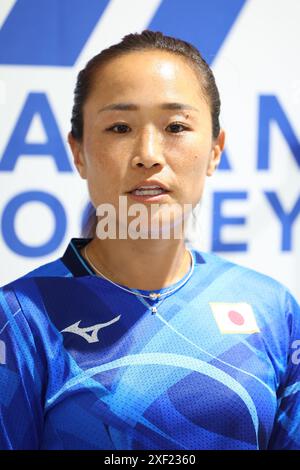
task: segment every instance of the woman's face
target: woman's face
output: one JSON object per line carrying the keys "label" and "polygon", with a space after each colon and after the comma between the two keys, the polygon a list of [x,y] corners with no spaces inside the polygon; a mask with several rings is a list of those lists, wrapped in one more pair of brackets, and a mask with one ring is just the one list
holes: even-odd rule
{"label": "woman's face", "polygon": [[[87,179],[91,200],[96,208],[103,203],[113,204],[118,216],[119,196],[126,196],[128,207],[141,201],[149,211],[151,204],[190,204],[194,207],[200,199],[202,194],[206,175],[211,175],[219,162],[224,143],[224,134],[223,130],[216,141],[212,141],[212,124],[210,107],[202,92],[198,77],[195,72],[180,56],[167,52],[153,51],[132,52],[110,61],[94,74],[92,89],[83,108],[84,129],[82,142],[77,142],[69,135],[69,141],[73,152],[75,164],[82,177]],[[135,188],[154,179],[158,187],[160,182],[168,192],[164,192],[160,195],[145,196],[130,192]]]}

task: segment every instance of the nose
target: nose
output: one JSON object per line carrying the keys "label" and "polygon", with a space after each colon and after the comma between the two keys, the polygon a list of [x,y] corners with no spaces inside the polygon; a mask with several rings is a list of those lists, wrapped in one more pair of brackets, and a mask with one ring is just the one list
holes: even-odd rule
{"label": "nose", "polygon": [[134,149],[132,161],[132,167],[143,167],[148,168],[160,166],[164,166],[164,158],[162,152],[162,148],[161,141],[159,133],[156,129],[152,127],[153,128],[144,129],[140,132],[137,138],[136,145]]}

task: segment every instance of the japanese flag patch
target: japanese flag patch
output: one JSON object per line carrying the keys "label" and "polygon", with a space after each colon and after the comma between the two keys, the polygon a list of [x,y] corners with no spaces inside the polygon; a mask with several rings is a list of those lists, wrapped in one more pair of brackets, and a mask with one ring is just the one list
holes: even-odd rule
{"label": "japanese flag patch", "polygon": [[260,331],[251,305],[243,302],[239,303],[215,302],[209,302],[213,315],[221,333],[224,334],[248,334],[255,333]]}

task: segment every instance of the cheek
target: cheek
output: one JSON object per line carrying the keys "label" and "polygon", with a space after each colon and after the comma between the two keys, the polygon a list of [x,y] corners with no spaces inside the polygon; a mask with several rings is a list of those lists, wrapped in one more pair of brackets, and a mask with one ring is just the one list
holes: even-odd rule
{"label": "cheek", "polygon": [[193,158],[193,169],[195,173],[199,175],[199,173],[201,174],[204,170],[205,169],[206,169],[208,159],[205,155],[205,159],[202,155],[196,154]]}
{"label": "cheek", "polygon": [[180,173],[183,175],[188,176],[193,180],[193,179],[201,177],[201,174],[205,171],[208,159],[206,155],[200,154],[197,150],[186,156],[186,158],[180,160],[179,164],[178,169],[180,169]]}
{"label": "cheek", "polygon": [[116,154],[111,146],[98,142],[91,141],[87,143],[86,147],[87,165],[91,178],[95,177],[103,179],[107,179],[107,174],[112,178],[118,173],[118,169],[122,163],[122,160],[116,156]]}
{"label": "cheek", "polygon": [[115,203],[116,198],[119,193],[126,170],[120,158],[116,158],[111,152],[104,151],[106,150],[102,148],[95,150],[87,156],[87,181],[90,195],[94,203],[99,204],[99,203],[108,202]]}
{"label": "cheek", "polygon": [[196,154],[193,158],[192,179],[193,182],[198,186],[202,186],[203,183],[206,176],[207,169],[208,163],[208,155],[203,156],[203,155]]}
{"label": "cheek", "polygon": [[200,153],[195,150],[192,154],[181,163],[180,168],[181,177],[179,182],[179,186],[181,187],[184,192],[184,196],[188,202],[192,202],[193,205],[197,203],[201,197],[203,192],[206,174],[206,170],[207,166],[208,156]]}

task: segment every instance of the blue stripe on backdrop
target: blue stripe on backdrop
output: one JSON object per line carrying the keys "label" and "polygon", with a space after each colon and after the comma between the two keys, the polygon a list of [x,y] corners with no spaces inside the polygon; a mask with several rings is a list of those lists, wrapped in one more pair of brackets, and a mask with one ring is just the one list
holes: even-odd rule
{"label": "blue stripe on backdrop", "polygon": [[88,2],[80,0],[18,0],[0,30],[0,63],[19,65],[52,66],[72,66],[75,62],[101,16],[109,3],[109,0],[88,0]]}
{"label": "blue stripe on backdrop", "polygon": [[226,37],[233,25],[247,0],[201,0],[197,1],[191,0],[163,0],[155,15],[149,25],[149,29],[159,30],[166,34],[183,39],[198,47],[206,61],[210,64],[212,63]]}

